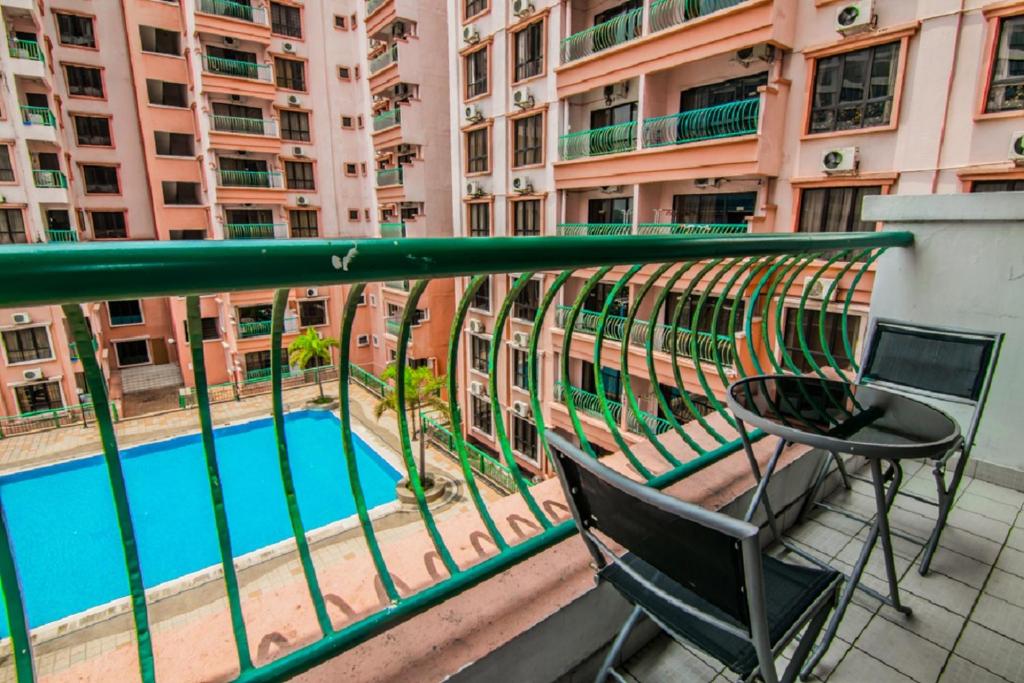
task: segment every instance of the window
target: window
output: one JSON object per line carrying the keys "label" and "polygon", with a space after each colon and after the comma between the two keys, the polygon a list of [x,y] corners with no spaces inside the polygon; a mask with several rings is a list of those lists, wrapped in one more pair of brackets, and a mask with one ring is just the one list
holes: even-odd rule
{"label": "window", "polygon": [[531,279],[527,282],[525,287],[521,290],[513,303],[512,317],[516,319],[529,322],[533,322],[537,312],[540,302],[540,281]]}
{"label": "window", "polygon": [[91,211],[90,214],[94,237],[97,239],[120,239],[127,238],[126,220],[124,211]]}
{"label": "window", "polygon": [[150,26],[139,26],[142,51],[177,56],[181,54],[181,48],[180,43],[181,33],[177,31],[172,31]]}
{"label": "window", "polygon": [[45,211],[46,225],[47,229],[52,230],[73,230],[69,211],[65,209],[49,209]]}
{"label": "window", "polygon": [[596,198],[588,200],[588,223],[595,224],[629,224],[632,219],[632,197],[617,197],[613,198]]}
{"label": "window", "polygon": [[[715,308],[718,304],[718,295],[708,294],[701,306],[702,293],[692,293],[682,305],[678,322],[678,327],[690,330],[694,329],[701,333],[709,333],[724,336],[729,334],[729,320],[743,321],[745,312],[745,301],[726,297],[722,302],[717,320],[715,316]],[[663,321],[666,326],[672,326],[681,295],[676,293],[670,293],[663,311]],[[689,353],[689,340],[682,340],[677,349],[683,354]],[[666,350],[670,348],[671,340],[663,342]]]}
{"label": "window", "polygon": [[161,131],[155,131],[156,154],[168,156],[183,156],[190,157],[195,155],[194,144],[194,137],[190,134]]}
{"label": "window", "polygon": [[521,200],[512,202],[512,232],[514,236],[536,236],[541,234],[541,200],[537,199]]}
{"label": "window", "polygon": [[0,144],[0,182],[12,182],[16,179],[10,155],[10,146],[6,144]]}
{"label": "window", "polygon": [[1005,18],[1001,22],[1000,33],[995,55],[989,88],[986,111],[993,112],[1024,109],[1024,15]]}
{"label": "window", "polygon": [[528,364],[527,350],[513,348],[511,351],[512,381],[513,386],[526,390],[528,387],[528,380],[527,378]]}
{"label": "window", "polygon": [[151,79],[147,79],[147,91],[149,103],[154,105],[184,108],[188,108],[188,99],[186,85],[181,83],[176,83]]}
{"label": "window", "polygon": [[306,87],[304,69],[305,64],[302,61],[275,57],[274,60],[276,84],[279,88],[301,91],[305,91]]}
{"label": "window", "polygon": [[474,395],[470,397],[470,407],[471,423],[473,427],[489,435],[492,433],[492,419],[491,406],[489,400],[485,398]]}
{"label": "window", "polygon": [[358,165],[354,162],[349,162],[344,164],[344,171],[345,175],[354,177],[358,176]]}
{"label": "window", "polygon": [[763,72],[758,74],[750,75],[688,89],[681,92],[680,97],[680,112],[720,105],[753,98],[758,96],[758,88],[767,85],[768,79],[768,72]]}
{"label": "window", "polygon": [[860,219],[863,197],[881,194],[881,186],[866,186],[864,187],[835,187],[802,189],[800,197],[800,209],[798,232],[831,232],[874,231],[876,226],[873,222],[865,222]]}
{"label": "window", "polygon": [[294,190],[315,190],[315,184],[312,162],[285,161],[286,183],[286,188]]}
{"label": "window", "polygon": [[318,215],[316,210],[291,210],[289,213],[289,221],[291,237],[296,238],[317,238],[319,233],[318,226]]}
{"label": "window", "polygon": [[309,115],[306,111],[282,110],[280,112],[281,135],[282,139],[292,141],[307,142],[311,141]]}
{"label": "window", "polygon": [[71,65],[64,66],[68,92],[70,96],[93,97],[99,98],[104,96],[101,70],[97,68]]}
{"label": "window", "polygon": [[351,77],[351,69],[346,66],[338,66],[338,76],[340,79],[349,80]]}
{"label": "window", "polygon": [[889,125],[892,113],[900,44],[896,42],[819,59],[816,64],[809,133],[815,133]]}
{"label": "window", "polygon": [[482,128],[466,132],[467,166],[467,173],[471,174],[478,173],[486,173],[490,171],[489,161],[490,126]]}
{"label": "window", "polygon": [[1024,178],[1019,179],[993,180],[983,180],[973,181],[971,185],[971,193],[992,192],[1024,192]]}
{"label": "window", "polygon": [[334,15],[334,26],[338,29],[347,30],[347,21],[346,17],[339,15]]}
{"label": "window", "polygon": [[486,311],[490,311],[490,289],[491,279],[489,276],[484,279],[474,295],[471,303],[471,307],[477,309]]}
{"label": "window", "polygon": [[275,2],[270,2],[272,33],[297,38],[302,38],[301,12],[299,8],[280,4]]}
{"label": "window", "polygon": [[202,240],[206,239],[206,229],[172,229],[168,231],[170,240]]}
{"label": "window", "polygon": [[[846,354],[846,345],[843,340],[842,313],[825,312],[824,335],[830,353],[839,367],[847,370],[852,369],[852,359]],[[813,360],[820,367],[827,367],[831,364],[821,344],[820,312],[812,309],[806,309],[802,318],[803,337]],[[798,331],[798,310],[787,307],[785,319],[785,347],[794,364],[803,372],[812,372],[812,366],[801,346]],[[850,343],[853,347],[859,335],[860,319],[855,316],[847,316],[847,324]]]}
{"label": "window", "polygon": [[348,212],[348,217],[349,221],[359,221],[359,209],[349,209]]}
{"label": "window", "polygon": [[343,115],[341,118],[341,127],[344,129],[354,129],[355,125],[352,117]]}
{"label": "window", "polygon": [[687,224],[738,224],[745,223],[747,218],[753,215],[757,199],[757,192],[747,192],[743,193],[710,193],[678,195],[673,196],[673,222]]}
{"label": "window", "polygon": [[[202,341],[215,340],[220,338],[220,331],[217,317],[201,317]],[[189,340],[188,320],[183,321],[184,333],[184,337],[186,344]]]}
{"label": "window", "polygon": [[488,359],[490,351],[490,342],[487,338],[474,335],[470,335],[470,344],[471,366],[474,370],[484,373],[488,373]]}
{"label": "window", "polygon": [[86,194],[114,194],[119,193],[118,167],[113,166],[82,165],[82,171],[85,182],[85,190]]}
{"label": "window", "polygon": [[489,202],[475,202],[468,204],[468,217],[469,227],[468,234],[472,237],[489,237],[491,233],[491,206]]}
{"label": "window", "polygon": [[23,215],[21,209],[0,209],[0,244],[27,243],[27,237],[25,229]]}
{"label": "window", "polygon": [[19,411],[25,413],[61,408],[64,404],[61,397],[60,382],[44,382],[25,385],[15,387],[15,394],[17,399]]}
{"label": "window", "polygon": [[48,360],[54,358],[46,328],[40,326],[31,328],[8,331],[3,332],[3,341],[8,363],[19,363],[33,361]]}
{"label": "window", "polygon": [[55,12],[58,28],[60,44],[65,46],[86,47],[94,48],[96,45],[92,17]]}
{"label": "window", "polygon": [[512,423],[512,445],[514,450],[531,460],[537,461],[537,433],[534,424],[528,420],[517,415],[513,415],[511,419]]}
{"label": "window", "polygon": [[121,300],[107,302],[110,318],[110,325],[117,326],[141,324],[144,320],[140,300]]}
{"label": "window", "polygon": [[544,63],[544,21],[538,21],[515,33],[513,38],[514,64],[514,83],[542,74]]}
{"label": "window", "polygon": [[489,91],[488,75],[488,48],[484,47],[464,56],[466,91],[465,98],[469,99],[484,95]]}
{"label": "window", "polygon": [[598,13],[594,16],[593,25],[596,26],[608,22],[616,17],[641,7],[642,3],[641,0],[628,0],[607,10]]}
{"label": "window", "polygon": [[149,346],[148,341],[144,339],[139,340],[123,341],[118,341],[114,342],[119,367],[148,364],[150,363]]}
{"label": "window", "polygon": [[103,117],[80,115],[73,115],[72,118],[75,126],[77,145],[82,146],[111,146],[110,121],[108,117]]}
{"label": "window", "polygon": [[465,0],[465,18],[470,18],[485,11],[488,7],[489,0]]}
{"label": "window", "polygon": [[513,168],[543,163],[543,114],[536,114],[531,116],[515,119],[513,123]]}
{"label": "window", "polygon": [[300,325],[304,327],[313,326],[322,326],[327,324],[326,302],[322,300],[314,301],[299,301],[299,315]]}
{"label": "window", "polygon": [[164,203],[170,205],[199,205],[203,203],[200,196],[200,184],[195,182],[173,181],[162,181],[162,190]]}

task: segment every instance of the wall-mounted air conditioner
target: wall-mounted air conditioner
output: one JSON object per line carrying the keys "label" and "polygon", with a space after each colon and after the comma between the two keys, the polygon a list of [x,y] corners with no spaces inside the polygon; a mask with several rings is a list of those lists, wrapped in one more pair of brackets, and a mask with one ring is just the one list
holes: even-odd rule
{"label": "wall-mounted air conditioner", "polygon": [[32,369],[27,369],[23,371],[23,376],[24,380],[29,381],[33,381],[40,380],[44,378],[44,374],[42,368],[34,368]]}
{"label": "wall-mounted air conditioner", "polygon": [[484,384],[479,381],[471,381],[469,384],[469,390],[471,395],[476,396],[483,396],[485,393]]}
{"label": "wall-mounted air conditioner", "polygon": [[833,279],[821,278],[815,280],[813,276],[806,276],[804,282],[803,292],[810,299],[824,301],[828,298],[834,297],[836,290]]}
{"label": "wall-mounted air conditioner", "polygon": [[515,192],[521,194],[529,194],[533,192],[534,188],[531,180],[524,176],[518,176],[513,178],[512,187]]}
{"label": "wall-mounted air conditioner", "polygon": [[516,415],[520,417],[529,417],[530,413],[530,408],[529,404],[523,401],[514,401],[512,404],[512,412]]}
{"label": "wall-mounted air conditioner", "polygon": [[474,44],[480,41],[480,34],[478,28],[475,24],[469,24],[463,28],[463,41],[468,44]]}
{"label": "wall-mounted air conditioner", "polygon": [[468,322],[468,329],[470,333],[475,334],[483,334],[485,331],[485,327],[483,321],[476,319],[470,319]]}
{"label": "wall-mounted air conditioner", "polygon": [[874,12],[874,0],[857,0],[843,3],[837,8],[834,25],[836,31],[845,35],[851,35],[871,30],[875,26],[877,18]]}
{"label": "wall-mounted air conditioner", "polygon": [[467,105],[464,112],[464,116],[466,120],[472,123],[478,123],[484,119],[484,115],[479,106],[475,105]]}
{"label": "wall-mounted air conditioner", "polygon": [[26,312],[16,312],[11,315],[12,324],[19,325],[27,324],[31,322],[31,316]]}
{"label": "wall-mounted air conditioner", "polygon": [[1010,144],[1009,157],[1016,165],[1024,165],[1024,131],[1018,131],[1013,133]]}
{"label": "wall-mounted air conditioner", "polygon": [[842,148],[835,148],[827,151],[822,155],[821,162],[821,169],[827,174],[847,174],[856,172],[859,165],[859,151],[857,147],[846,147]]}
{"label": "wall-mounted air conditioner", "polygon": [[513,332],[511,340],[512,345],[521,348],[527,348],[529,344],[529,334],[525,332]]}
{"label": "wall-mounted air conditioner", "polygon": [[305,289],[305,295],[307,298],[311,298],[319,296],[318,288],[310,287]]}
{"label": "wall-mounted air conditioner", "polygon": [[479,197],[487,193],[486,192],[480,182],[471,181],[466,183],[466,192],[467,196],[472,197]]}
{"label": "wall-mounted air conditioner", "polygon": [[519,88],[513,91],[512,100],[515,106],[521,109],[528,109],[533,107],[535,102],[533,95],[530,93],[529,89],[524,87],[525,88]]}

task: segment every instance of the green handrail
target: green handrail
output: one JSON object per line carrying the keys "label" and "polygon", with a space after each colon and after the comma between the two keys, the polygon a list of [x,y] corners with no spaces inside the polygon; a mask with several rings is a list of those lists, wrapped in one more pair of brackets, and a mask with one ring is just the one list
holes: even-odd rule
{"label": "green handrail", "polygon": [[[578,387],[570,385],[569,392],[575,407],[586,414],[600,419],[604,419],[600,398],[595,394]],[[622,402],[610,399],[605,399],[616,422],[621,424],[622,414]],[[563,386],[555,383],[555,399],[563,404],[566,400]]]}
{"label": "green handrail", "polygon": [[681,144],[706,140],[753,134],[757,133],[760,105],[760,98],[755,97],[749,99],[657,117],[645,119],[643,125],[643,146],[649,148]]}
{"label": "green handrail", "polygon": [[56,120],[51,110],[47,107],[21,105],[22,119],[23,123],[27,125],[41,125],[51,127],[56,126]]}
{"label": "green handrail", "polygon": [[41,62],[45,61],[42,49],[37,41],[13,38],[9,38],[9,55],[14,58],[27,59]]}
{"label": "green handrail", "polygon": [[271,320],[264,320],[262,321],[245,321],[237,323],[240,338],[247,338],[257,336],[263,336],[271,334]]}
{"label": "green handrail", "polygon": [[704,235],[727,234],[743,234],[747,232],[749,227],[747,223],[731,224],[691,223],[640,223],[637,230],[637,234],[644,235]]}
{"label": "green handrail", "polygon": [[402,238],[406,237],[406,228],[404,222],[389,222],[380,224],[381,234],[382,238]]}
{"label": "green handrail", "polygon": [[274,137],[277,137],[277,122],[273,119],[240,117],[214,114],[210,114],[210,118],[213,130],[220,132],[227,132]]}
{"label": "green handrail", "polygon": [[632,151],[636,149],[637,143],[637,121],[631,121],[599,128],[575,132],[560,136],[559,141],[561,159],[566,160]]}
{"label": "green handrail", "polygon": [[205,71],[212,74],[236,77],[267,82],[272,82],[270,65],[249,61],[225,58],[204,54],[202,58]]}
{"label": "green handrail", "polygon": [[662,30],[708,14],[740,4],[747,0],[656,0],[650,4],[649,13],[649,25],[652,32]]}
{"label": "green handrail", "polygon": [[371,392],[380,397],[384,397],[392,391],[392,387],[389,383],[365,369],[355,364],[350,364],[349,369],[351,379],[355,381]]}
{"label": "green handrail", "polygon": [[628,223],[562,223],[557,226],[556,234],[560,236],[581,236],[604,235],[626,235],[631,233],[632,229],[632,224]]}
{"label": "green handrail", "polygon": [[[508,467],[474,445],[467,443],[466,447],[469,463],[473,470],[503,490],[507,493],[515,493],[519,490],[514,475]],[[457,449],[454,436],[450,430],[435,420],[421,413],[421,419],[425,429],[432,442],[451,457],[458,459]]]}
{"label": "green handrail", "polygon": [[229,0],[199,0],[198,11],[209,14],[231,18],[253,23],[266,24],[266,10],[262,7],[255,7],[249,4],[236,2]]}
{"label": "green handrail", "polygon": [[369,59],[368,65],[370,74],[372,75],[382,70],[388,66],[398,61],[398,44],[393,44],[380,54]]}
{"label": "green handrail", "polygon": [[[270,381],[272,376],[272,370],[270,366],[265,368],[261,368],[247,369],[243,382],[244,384],[253,383],[258,383]],[[293,373],[292,368],[283,365],[282,370],[283,376],[290,377],[303,374],[302,372],[297,373]]]}
{"label": "green handrail", "polygon": [[33,177],[34,185],[39,188],[67,188],[67,177],[61,170],[41,169],[34,169],[32,173]]}
{"label": "green handrail", "polygon": [[282,188],[282,173],[275,171],[258,171],[218,169],[218,186],[224,187]]}
{"label": "green handrail", "polygon": [[110,316],[110,324],[116,326],[141,324],[143,321],[143,317],[140,312],[139,314],[113,315]]}
{"label": "green handrail", "polygon": [[391,127],[401,123],[401,108],[396,106],[392,109],[386,110],[374,116],[373,121],[373,127],[374,131],[380,131]]}
{"label": "green handrail", "polygon": [[402,185],[404,184],[403,166],[380,169],[376,170],[376,183],[377,187],[384,187]]}
{"label": "green handrail", "polygon": [[285,227],[285,223],[227,223],[225,226],[225,234],[228,239],[274,239],[277,229]]}
{"label": "green handrail", "polygon": [[48,243],[57,243],[78,242],[79,239],[77,231],[73,229],[47,229]]}
{"label": "green handrail", "polygon": [[639,37],[642,31],[642,8],[636,8],[618,15],[612,19],[587,29],[571,35],[561,40],[561,63],[566,63],[583,58]]}
{"label": "green handrail", "polygon": [[400,330],[401,322],[399,317],[390,317],[385,320],[385,329],[387,334],[394,336],[398,336]]}

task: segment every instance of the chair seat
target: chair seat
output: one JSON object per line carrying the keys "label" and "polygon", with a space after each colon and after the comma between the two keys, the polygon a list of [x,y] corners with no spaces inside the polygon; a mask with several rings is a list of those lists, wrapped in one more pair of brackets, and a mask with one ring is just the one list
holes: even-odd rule
{"label": "chair seat", "polygon": [[[613,585],[628,599],[648,612],[674,633],[723,663],[731,670],[744,677],[750,674],[758,665],[756,652],[752,644],[691,615],[665,600],[640,583],[616,562],[602,568],[599,576]],[[835,570],[789,564],[765,555],[763,561],[769,635],[773,646],[778,642],[839,575]],[[745,628],[729,616],[632,553],[627,553],[620,559],[634,572],[678,601],[740,628]]]}

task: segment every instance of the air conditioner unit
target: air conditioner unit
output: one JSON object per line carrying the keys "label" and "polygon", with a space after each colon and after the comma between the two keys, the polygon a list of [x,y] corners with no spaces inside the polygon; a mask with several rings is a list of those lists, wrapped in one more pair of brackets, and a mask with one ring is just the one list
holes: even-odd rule
{"label": "air conditioner unit", "polygon": [[694,181],[695,188],[700,189],[708,189],[717,188],[720,182],[719,178],[696,178]]}
{"label": "air conditioner unit", "polygon": [[288,98],[288,103],[294,105],[300,104],[299,103],[299,98],[295,95],[290,95]]}
{"label": "air conditioner unit", "polygon": [[532,3],[527,0],[513,0],[512,7],[512,12],[518,17],[523,17],[532,13],[535,9]]}
{"label": "air conditioner unit", "polygon": [[528,194],[532,193],[534,189],[531,181],[529,178],[522,176],[513,177],[512,186],[514,191],[520,194]]}
{"label": "air conditioner unit", "polygon": [[304,152],[302,148],[295,146],[297,147],[293,147],[293,155],[297,157],[301,157],[304,156]]}
{"label": "air conditioner unit", "polygon": [[291,43],[286,42],[282,46],[283,50],[288,53],[294,53],[295,51],[294,45]]}
{"label": "air conditioner unit", "polygon": [[608,186],[602,186],[600,189],[601,192],[605,194],[615,194],[621,192],[622,187],[618,185],[610,185]]}
{"label": "air conditioner unit", "polygon": [[397,154],[406,154],[413,153],[415,150],[413,145],[406,143],[402,143],[397,146]]}
{"label": "air conditioner unit", "polygon": [[475,334],[485,334],[485,327],[483,321],[478,319],[470,319],[468,322],[468,329],[470,333]]}
{"label": "air conditioner unit", "polygon": [[843,148],[837,148],[826,151],[822,156],[821,161],[821,168],[827,174],[847,174],[854,173],[857,169],[859,165],[859,151],[857,147],[845,147]]}
{"label": "air conditioner unit", "polygon": [[1009,157],[1016,165],[1024,165],[1024,131],[1018,131],[1012,134],[1010,146]]}
{"label": "air conditioner unit", "polygon": [[529,334],[525,332],[513,332],[511,341],[512,345],[521,348],[527,348],[529,345]]}
{"label": "air conditioner unit", "polygon": [[319,293],[318,289],[314,287],[310,287],[305,289],[305,296],[309,298],[318,297]]}
{"label": "air conditioner unit", "polygon": [[515,106],[521,109],[528,109],[534,107],[534,99],[528,88],[518,88],[513,93],[512,99]]}
{"label": "air conditioner unit", "polygon": [[469,384],[469,390],[471,395],[476,396],[482,396],[485,394],[484,385],[481,381],[471,381]]}
{"label": "air conditioner unit", "polygon": [[530,408],[529,404],[523,401],[514,401],[512,404],[512,412],[516,415],[520,417],[529,417],[530,413]]}
{"label": "air conditioner unit", "polygon": [[835,294],[834,279],[820,278],[814,280],[813,276],[806,276],[804,282],[803,292],[810,299],[825,300],[831,289],[831,295]]}
{"label": "air conditioner unit", "polygon": [[466,183],[466,192],[467,196],[474,197],[480,197],[486,193],[481,183],[472,181]]}
{"label": "air conditioner unit", "polygon": [[845,2],[837,9],[834,26],[836,31],[845,35],[851,35],[870,30],[876,25],[876,16],[874,12],[874,0],[857,0],[852,2]]}
{"label": "air conditioner unit", "polygon": [[231,94],[230,97],[231,101],[240,101],[242,100],[242,96],[235,94]]}
{"label": "air conditioner unit", "polygon": [[27,369],[23,371],[23,378],[28,381],[33,381],[40,380],[44,378],[44,374],[42,368],[35,368],[31,369]]}
{"label": "air conditioner unit", "polygon": [[470,105],[465,108],[464,116],[467,120],[473,123],[481,122],[484,119],[484,115],[478,106],[474,105]]}
{"label": "air conditioner unit", "polygon": [[232,37],[224,37],[222,42],[226,45],[232,45],[236,44],[236,39]]}
{"label": "air conditioner unit", "polygon": [[16,312],[11,315],[12,324],[19,325],[27,324],[31,322],[31,316],[26,312]]}
{"label": "air conditioner unit", "polygon": [[480,34],[478,28],[474,23],[463,27],[463,39],[465,43],[472,44],[479,42],[480,38]]}
{"label": "air conditioner unit", "polygon": [[762,44],[741,49],[736,52],[733,60],[742,66],[747,67],[753,62],[759,60],[768,63],[773,63],[775,56],[775,51],[774,46],[767,44]]}
{"label": "air conditioner unit", "polygon": [[308,204],[308,199],[304,196],[301,196],[297,197],[296,202],[299,205],[304,206]]}

